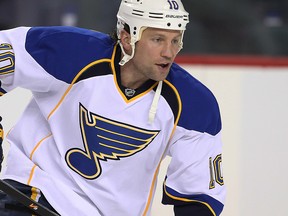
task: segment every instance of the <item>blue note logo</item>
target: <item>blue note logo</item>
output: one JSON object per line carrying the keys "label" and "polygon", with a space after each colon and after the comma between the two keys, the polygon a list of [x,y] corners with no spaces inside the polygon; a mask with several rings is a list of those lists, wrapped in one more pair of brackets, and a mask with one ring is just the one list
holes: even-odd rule
{"label": "blue note logo", "polygon": [[90,112],[80,103],[79,109],[80,119],[80,124],[83,143],[83,149],[75,148],[68,150],[66,154],[66,162],[71,169],[86,179],[95,179],[100,176],[102,172],[101,161],[114,160],[120,160],[121,158],[128,157],[140,152],[150,144],[159,133],[159,131],[154,131],[143,129],[105,118]]}

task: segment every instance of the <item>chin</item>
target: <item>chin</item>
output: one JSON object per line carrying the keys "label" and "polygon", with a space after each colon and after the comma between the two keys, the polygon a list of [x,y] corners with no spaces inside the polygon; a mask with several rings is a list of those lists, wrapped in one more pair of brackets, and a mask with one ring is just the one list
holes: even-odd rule
{"label": "chin", "polygon": [[162,76],[152,80],[156,81],[161,81],[165,80],[168,74],[164,75],[166,76]]}

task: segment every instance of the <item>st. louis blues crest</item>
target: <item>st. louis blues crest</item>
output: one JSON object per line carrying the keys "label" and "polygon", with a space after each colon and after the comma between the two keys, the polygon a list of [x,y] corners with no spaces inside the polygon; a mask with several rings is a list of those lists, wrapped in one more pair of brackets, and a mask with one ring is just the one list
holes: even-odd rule
{"label": "st. louis blues crest", "polygon": [[69,167],[80,175],[87,179],[95,179],[101,175],[102,169],[100,161],[115,160],[119,160],[124,157],[129,157],[141,151],[149,145],[158,134],[160,131],[153,131],[139,128],[105,118],[90,112],[81,104],[80,104],[79,108],[81,132],[83,141],[83,149],[76,148],[74,149],[70,149],[66,154],[66,161]]}

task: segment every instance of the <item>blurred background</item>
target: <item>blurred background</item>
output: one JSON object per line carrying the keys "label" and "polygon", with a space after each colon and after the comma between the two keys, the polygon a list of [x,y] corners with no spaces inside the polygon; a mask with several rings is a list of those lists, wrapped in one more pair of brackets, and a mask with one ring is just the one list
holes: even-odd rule
{"label": "blurred background", "polygon": [[[190,14],[190,21],[184,39],[184,47],[177,61],[194,76],[212,90],[218,100],[222,115],[223,129],[223,166],[224,178],[228,194],[225,207],[222,216],[288,216],[287,200],[288,188],[288,173],[285,169],[288,165],[288,47],[288,0],[182,0],[186,9]],[[109,33],[115,29],[116,15],[121,0],[0,0],[0,30],[20,26],[61,25],[77,26]],[[14,125],[31,97],[31,93],[23,89],[17,89],[2,97],[0,101],[0,114],[3,118],[4,131],[8,132],[10,128]],[[161,206],[162,185],[170,158],[166,158],[162,164],[158,179],[159,180],[152,209],[152,216],[173,216],[172,206]],[[4,145],[6,154],[9,149],[9,145],[5,140]]]}
{"label": "blurred background", "polygon": [[[185,43],[183,53],[200,54],[219,54],[262,55],[283,56],[288,55],[288,0],[183,0],[186,9],[190,14],[190,23],[186,32]],[[117,12],[119,4],[119,0],[43,0],[0,0],[0,28],[4,29],[23,25],[27,26],[48,25],[73,25],[105,32],[109,33],[114,29],[116,21],[115,15]]]}

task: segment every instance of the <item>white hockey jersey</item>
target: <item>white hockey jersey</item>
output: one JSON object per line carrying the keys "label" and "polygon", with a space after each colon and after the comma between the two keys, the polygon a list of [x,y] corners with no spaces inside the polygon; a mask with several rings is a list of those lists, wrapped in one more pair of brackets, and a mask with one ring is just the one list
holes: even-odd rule
{"label": "white hockey jersey", "polygon": [[212,94],[206,87],[176,64],[172,65],[169,75],[164,81],[156,115],[153,124],[148,123],[148,116],[157,83],[150,80],[130,95],[125,93],[125,88],[121,86],[119,71],[120,50],[115,42],[107,35],[98,32],[72,27],[23,27],[0,32],[0,96],[7,93],[17,87],[21,87],[31,90],[33,97],[18,122],[8,135],[7,139],[11,145],[7,161],[7,168],[3,178],[15,180],[39,188],[53,207],[63,216],[98,216],[133,216],[150,215],[150,209],[153,198],[158,170],[162,159],[167,155],[171,156],[163,191],[163,204],[172,204],[183,202],[191,203],[196,202],[207,206],[213,215],[219,215],[223,208],[225,192],[221,166],[222,162],[221,121],[217,102]]}

